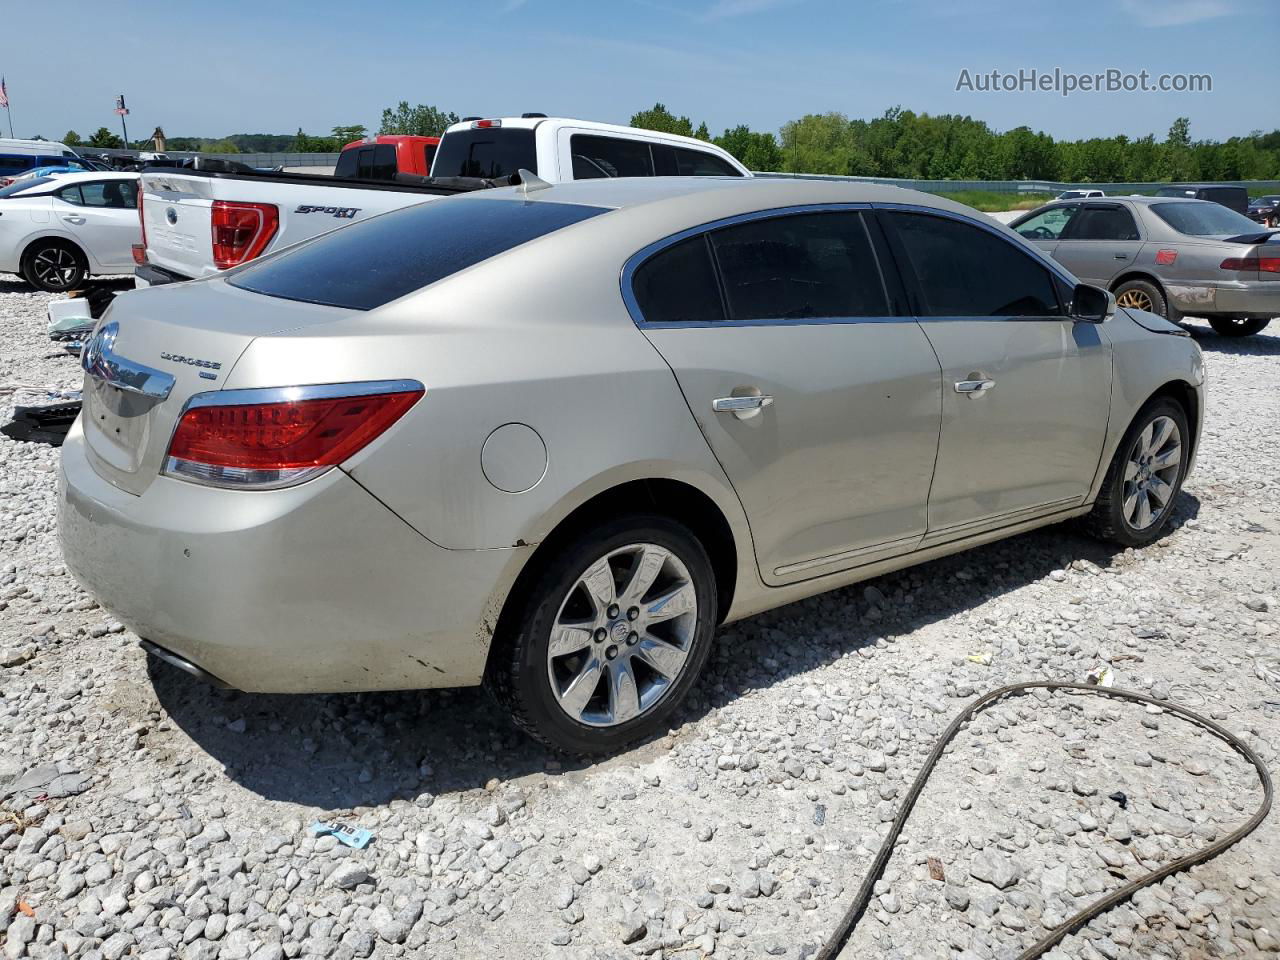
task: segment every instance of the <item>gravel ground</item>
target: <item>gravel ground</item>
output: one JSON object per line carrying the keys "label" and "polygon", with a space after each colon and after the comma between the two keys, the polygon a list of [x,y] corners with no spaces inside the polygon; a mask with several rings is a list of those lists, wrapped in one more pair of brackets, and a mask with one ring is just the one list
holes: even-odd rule
{"label": "gravel ground", "polygon": [[[76,586],[61,564],[54,523],[56,449],[0,439],[0,798],[24,772],[43,783],[0,811],[0,937],[6,957],[164,958],[399,957],[808,957],[844,910],[905,790],[942,727],[977,693],[1020,679],[1079,680],[1109,662],[1117,684],[1181,702],[1221,720],[1275,765],[1280,719],[1276,570],[1280,568],[1280,455],[1272,438],[1280,412],[1280,336],[1226,342],[1195,323],[1211,377],[1207,435],[1169,537],[1146,551],[1117,551],[1066,528],[1048,529],[787,607],[723,629],[708,675],[670,735],[601,764],[564,763],[515,733],[479,691],[296,697],[217,692],[143,656],[131,635]],[[1261,796],[1250,767],[1212,737],[1160,710],[1058,694],[1009,699],[972,722],[941,761],[845,957],[1006,958],[1103,892],[1229,832],[1255,809]],[[1071,958],[1270,956],[1280,950],[1280,831],[1275,817],[1221,858],[1166,881],[1092,923],[1050,955]],[[0,280],[0,384],[75,385],[77,368],[43,339],[45,297]],[[361,852],[307,833],[314,819],[343,820],[375,832]]]}

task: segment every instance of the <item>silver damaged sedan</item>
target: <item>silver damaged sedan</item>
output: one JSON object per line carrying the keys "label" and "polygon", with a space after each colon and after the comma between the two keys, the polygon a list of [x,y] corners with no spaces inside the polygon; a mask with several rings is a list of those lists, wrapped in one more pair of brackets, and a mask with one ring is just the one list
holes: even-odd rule
{"label": "silver damaged sedan", "polygon": [[61,449],[60,534],[69,568],[156,655],[205,678],[249,691],[316,692],[485,684],[526,731],[561,750],[597,754],[662,730],[705,666],[717,625],[899,568],[1073,517],[1116,543],[1141,547],[1165,532],[1200,436],[1205,380],[1198,346],[1176,326],[1077,281],[1025,239],[959,204],[898,188],[801,181],[656,178],[512,187],[421,204],[354,225],[212,279],[120,295],[85,346],[84,411]]}

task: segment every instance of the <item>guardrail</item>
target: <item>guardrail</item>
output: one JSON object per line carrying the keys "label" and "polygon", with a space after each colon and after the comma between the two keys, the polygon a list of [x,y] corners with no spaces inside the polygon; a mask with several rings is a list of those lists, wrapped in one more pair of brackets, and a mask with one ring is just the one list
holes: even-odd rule
{"label": "guardrail", "polygon": [[[933,193],[966,191],[973,190],[1010,194],[1039,193],[1056,194],[1069,189],[1099,189],[1109,194],[1149,193],[1170,185],[1169,182],[1081,182],[1073,183],[1033,180],[986,181],[980,180],[937,180],[851,176],[780,172],[756,172],[755,176],[765,178],[811,179],[886,184]],[[1251,192],[1271,189],[1277,180],[1225,180],[1208,182],[1244,187]]]}

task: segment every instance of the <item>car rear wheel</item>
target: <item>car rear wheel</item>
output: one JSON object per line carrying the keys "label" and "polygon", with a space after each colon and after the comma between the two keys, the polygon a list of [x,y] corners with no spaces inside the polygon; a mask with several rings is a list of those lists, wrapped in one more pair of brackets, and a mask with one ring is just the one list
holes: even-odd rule
{"label": "car rear wheel", "polygon": [[1146,280],[1134,279],[1122,283],[1115,291],[1117,306],[1133,309],[1138,309],[1165,317],[1169,316],[1165,299],[1160,289],[1155,285]]}
{"label": "car rear wheel", "polygon": [[553,748],[577,754],[607,753],[659,732],[700,675],[709,653],[716,620],[717,592],[710,560],[701,543],[684,526],[654,514],[620,518],[582,533],[557,549],[511,616],[504,616],[486,676],[486,686],[524,731]]}
{"label": "car rear wheel", "polygon": [[23,275],[28,282],[39,289],[49,292],[65,292],[80,286],[88,274],[88,266],[82,253],[71,244],[59,239],[37,241],[26,251],[22,266]]}
{"label": "car rear wheel", "polygon": [[1160,537],[1167,529],[1186,469],[1191,434],[1184,408],[1169,397],[1160,397],[1148,404],[1133,421],[1115,453],[1092,511],[1085,519],[1086,527],[1097,537],[1131,547],[1146,546]]}
{"label": "car rear wheel", "polygon": [[1270,321],[1269,319],[1251,319],[1242,317],[1226,316],[1209,317],[1210,325],[1218,335],[1229,337],[1241,337],[1253,335],[1266,328]]}

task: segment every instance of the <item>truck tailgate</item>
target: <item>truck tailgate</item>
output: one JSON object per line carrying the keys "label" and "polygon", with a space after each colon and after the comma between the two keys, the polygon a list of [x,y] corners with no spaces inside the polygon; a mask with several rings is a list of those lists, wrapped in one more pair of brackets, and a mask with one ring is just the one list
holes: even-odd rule
{"label": "truck tailgate", "polygon": [[140,200],[149,262],[180,275],[195,278],[217,273],[212,253],[211,212],[215,181],[202,177],[184,176],[179,172],[154,171],[145,173],[141,179]]}

